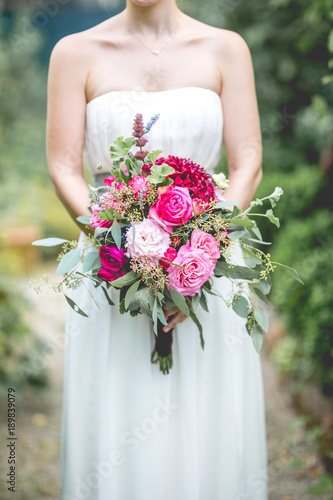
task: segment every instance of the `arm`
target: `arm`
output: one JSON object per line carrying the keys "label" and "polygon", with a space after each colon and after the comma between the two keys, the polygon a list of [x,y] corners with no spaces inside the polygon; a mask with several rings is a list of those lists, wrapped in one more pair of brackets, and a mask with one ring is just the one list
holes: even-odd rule
{"label": "arm", "polygon": [[53,187],[56,193],[74,220],[79,225],[75,219],[80,215],[89,215],[88,206],[90,205],[88,195],[88,188],[83,176],[82,156],[84,143],[85,127],[85,111],[86,107],[85,84],[87,77],[84,65],[83,48],[78,46],[78,41],[73,35],[60,40],[53,50],[50,59],[48,86],[47,121],[46,129],[47,143],[47,160]]}
{"label": "arm", "polygon": [[221,98],[224,115],[224,140],[227,152],[229,172],[229,188],[225,190],[224,195],[226,199],[238,201],[237,205],[243,210],[247,208],[254,196],[262,176],[261,164],[262,158],[262,150],[260,125],[251,57],[249,50],[245,42],[238,34],[228,31],[223,40],[223,47],[220,52],[220,70],[222,78],[222,89]]}

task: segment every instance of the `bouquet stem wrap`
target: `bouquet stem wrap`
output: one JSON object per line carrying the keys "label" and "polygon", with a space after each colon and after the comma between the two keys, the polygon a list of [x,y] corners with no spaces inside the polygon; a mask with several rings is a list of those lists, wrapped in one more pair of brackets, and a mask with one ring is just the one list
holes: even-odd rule
{"label": "bouquet stem wrap", "polygon": [[163,331],[163,325],[158,318],[157,325],[157,335],[155,335],[155,347],[152,353],[151,359],[152,363],[159,363],[160,369],[164,374],[168,374],[173,365],[172,351],[173,333],[173,328],[167,332]]}

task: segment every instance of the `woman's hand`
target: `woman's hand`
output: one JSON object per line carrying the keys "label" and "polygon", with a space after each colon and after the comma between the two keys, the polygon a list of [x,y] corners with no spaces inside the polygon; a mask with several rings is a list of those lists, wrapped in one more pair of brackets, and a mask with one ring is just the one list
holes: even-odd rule
{"label": "woman's hand", "polygon": [[171,309],[166,309],[168,308],[164,307],[164,314],[167,321],[170,316],[172,316],[172,319],[168,322],[168,326],[164,326],[163,329],[164,332],[167,332],[176,326],[176,324],[183,322],[188,316],[187,316],[182,312],[181,312],[177,306],[175,306]]}

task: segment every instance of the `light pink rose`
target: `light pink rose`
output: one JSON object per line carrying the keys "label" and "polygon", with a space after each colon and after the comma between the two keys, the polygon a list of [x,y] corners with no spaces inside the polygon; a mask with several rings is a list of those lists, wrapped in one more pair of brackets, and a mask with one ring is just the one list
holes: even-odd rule
{"label": "light pink rose", "polygon": [[[177,256],[177,252],[174,247],[169,247],[166,251],[163,257],[166,260],[170,262],[173,262]],[[162,267],[166,270],[169,268],[170,264],[161,260],[160,263]]]}
{"label": "light pink rose", "polygon": [[195,214],[199,214],[206,210],[209,206],[210,204],[207,202],[198,198],[193,198],[195,199],[192,199]]}
{"label": "light pink rose", "polygon": [[192,204],[188,188],[184,188],[176,186],[170,185],[158,189],[158,197],[155,205],[151,206],[149,212],[149,218],[154,220],[171,234],[172,232],[172,227],[182,225],[190,219],[193,215]]}
{"label": "light pink rose", "polygon": [[221,202],[226,201],[223,195],[224,190],[215,186],[214,191],[215,197],[217,202]]}
{"label": "light pink rose", "polygon": [[198,229],[192,232],[191,239],[191,247],[203,250],[210,258],[215,265],[220,256],[219,243],[212,235],[201,230]]}
{"label": "light pink rose", "polygon": [[202,285],[212,276],[215,265],[206,253],[200,249],[192,248],[188,242],[179,249],[177,258],[172,262],[185,268],[183,269],[172,265],[168,267],[169,285],[184,296],[193,296],[198,293]]}
{"label": "light pink rose", "polygon": [[106,220],[101,219],[97,214],[101,212],[101,208],[96,204],[92,204],[92,210],[93,214],[90,220],[90,226],[94,228],[101,227],[109,228],[112,224],[112,221]]}
{"label": "light pink rose", "polygon": [[[150,184],[146,179],[146,177],[138,175],[136,175],[128,182],[128,186],[132,188],[134,190],[136,199],[139,199],[139,193],[142,188],[147,188],[151,185]],[[147,190],[144,194],[144,197],[147,198]]]}
{"label": "light pink rose", "polygon": [[169,234],[160,227],[155,221],[148,219],[144,219],[142,222],[134,224],[136,230],[133,230],[133,225],[128,229],[126,236],[126,247],[127,251],[126,255],[129,257],[136,257],[144,255],[148,255],[154,258],[159,259],[163,257],[171,242]]}

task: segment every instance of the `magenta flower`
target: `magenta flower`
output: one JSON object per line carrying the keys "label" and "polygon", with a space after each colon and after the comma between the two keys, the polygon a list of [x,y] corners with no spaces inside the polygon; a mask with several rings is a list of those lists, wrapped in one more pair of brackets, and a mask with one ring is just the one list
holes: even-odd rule
{"label": "magenta flower", "polygon": [[179,187],[175,187],[173,184],[168,186],[165,186],[158,189],[158,197],[156,203],[150,207],[149,214],[149,218],[154,220],[162,226],[167,231],[171,234],[173,226],[183,225],[186,222],[193,216],[192,202],[187,188]]}
{"label": "magenta flower", "polygon": [[125,270],[123,269],[128,260],[125,254],[125,250],[122,248],[119,249],[115,247],[103,246],[100,249],[99,254],[101,259],[102,267],[98,273],[98,276],[107,281],[113,281],[125,274]]}
{"label": "magenta flower", "polygon": [[[169,247],[166,251],[163,257],[166,260],[170,262],[173,262],[177,256],[177,252],[174,247]],[[166,270],[169,268],[170,264],[161,260],[160,263],[162,267]]]}

